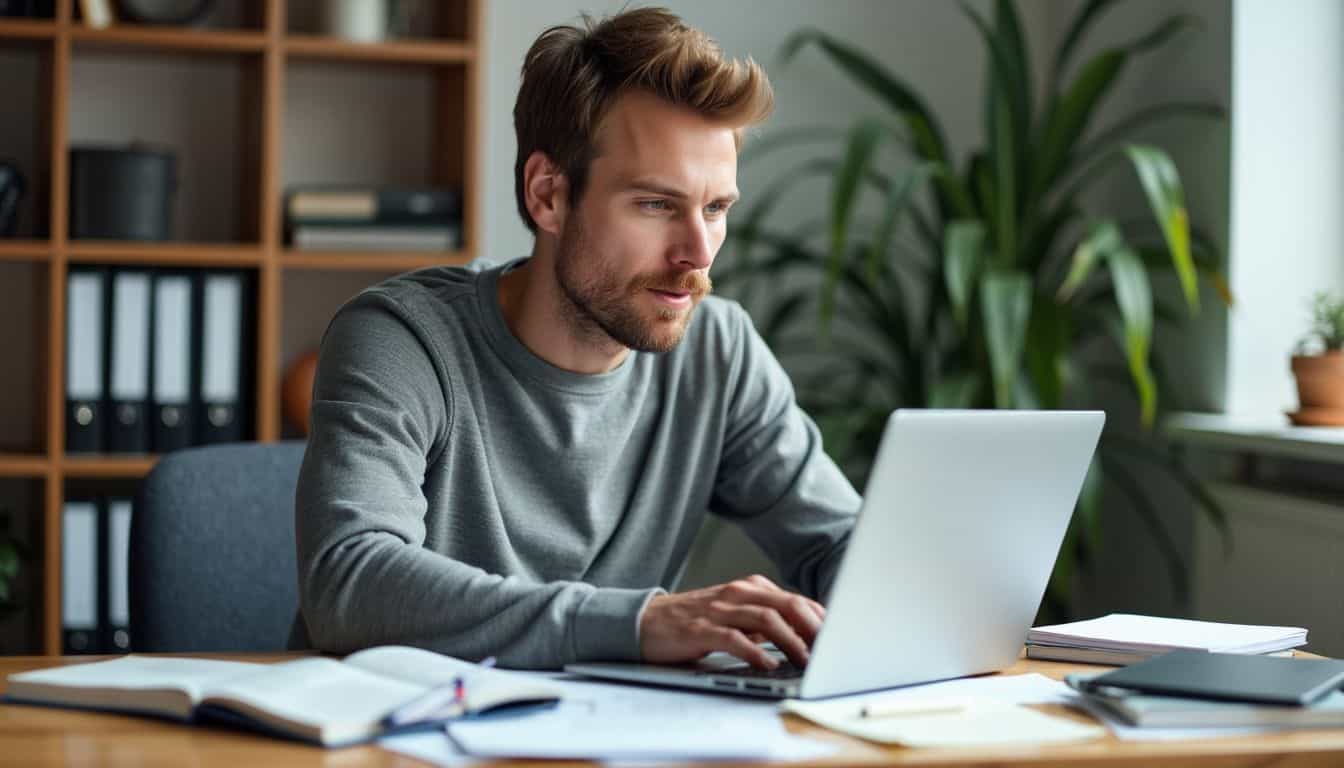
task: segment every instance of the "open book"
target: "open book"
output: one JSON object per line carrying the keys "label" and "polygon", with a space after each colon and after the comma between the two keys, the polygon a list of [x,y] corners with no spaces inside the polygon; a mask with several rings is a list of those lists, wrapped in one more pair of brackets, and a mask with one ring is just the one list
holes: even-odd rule
{"label": "open book", "polygon": [[435,710],[416,722],[398,725],[421,725],[458,716],[469,716],[511,705],[556,701],[561,690],[544,678],[488,668],[421,649],[398,646],[383,646],[354,653],[342,660],[314,656],[273,664],[263,664],[180,657],[125,656],[114,660],[61,667],[9,675],[6,696],[9,701],[143,714],[183,720],[221,720],[279,736],[331,747],[365,741],[388,732],[387,716],[435,689],[461,681],[461,698],[451,710]]}

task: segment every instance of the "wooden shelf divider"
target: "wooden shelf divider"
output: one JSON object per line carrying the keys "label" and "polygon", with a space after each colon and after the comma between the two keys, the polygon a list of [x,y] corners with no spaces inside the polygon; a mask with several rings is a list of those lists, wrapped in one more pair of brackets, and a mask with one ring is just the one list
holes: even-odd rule
{"label": "wooden shelf divider", "polygon": [[462,265],[470,261],[468,254],[462,251],[420,253],[416,252],[388,252],[382,253],[366,252],[295,251],[287,250],[281,255],[281,265],[287,269],[305,270],[392,271],[399,272],[441,265]]}
{"label": "wooden shelf divider", "polygon": [[67,478],[140,478],[146,475],[157,461],[159,456],[149,455],[129,455],[121,456],[109,454],[83,456],[67,455],[59,463],[60,473]]}
{"label": "wooden shelf divider", "polygon": [[41,262],[49,260],[52,252],[52,247],[49,241],[28,239],[0,239],[0,262],[12,261],[25,262]]}
{"label": "wooden shelf divider", "polygon": [[290,35],[284,39],[284,50],[290,58],[336,61],[362,61],[413,64],[444,64],[465,63],[475,59],[476,50],[474,45],[462,42],[418,40],[398,40],[372,44],[361,43],[320,36]]}
{"label": "wooden shelf divider", "polygon": [[0,477],[23,478],[44,478],[50,472],[51,464],[46,455],[38,454],[8,453],[0,453]]}
{"label": "wooden shelf divider", "polygon": [[52,40],[57,36],[59,27],[55,20],[45,19],[3,18],[0,22],[0,40]]}
{"label": "wooden shelf divider", "polygon": [[94,29],[73,25],[69,33],[78,50],[86,47],[188,52],[193,53],[251,54],[262,53],[266,44],[266,35],[257,31],[226,31],[173,27],[166,28],[132,25],[116,25],[103,29]]}
{"label": "wooden shelf divider", "polygon": [[136,264],[190,267],[204,266],[217,267],[257,267],[264,261],[264,249],[259,245],[158,242],[72,241],[65,250],[69,261],[80,263]]}

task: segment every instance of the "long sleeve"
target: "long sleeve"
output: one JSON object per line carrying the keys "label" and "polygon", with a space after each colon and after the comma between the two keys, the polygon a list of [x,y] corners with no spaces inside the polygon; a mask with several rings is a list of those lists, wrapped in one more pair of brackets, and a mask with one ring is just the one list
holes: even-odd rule
{"label": "long sleeve", "polygon": [[[573,660],[638,659],[638,616],[657,589],[602,588],[576,581],[539,582],[517,575],[494,573],[426,548],[426,470],[452,465],[459,441],[455,432],[451,361],[435,360],[439,348],[400,311],[392,299],[367,295],[338,314],[324,337],[314,391],[309,442],[297,489],[296,514],[301,611],[312,643],[320,649],[339,653],[386,643],[409,644],[465,658],[496,655],[504,666],[553,669]],[[485,515],[488,499],[480,489],[447,487],[440,496],[447,499],[451,532],[466,538],[482,535],[476,512]]]}
{"label": "long sleeve", "polygon": [[728,428],[715,487],[713,512],[736,522],[778,567],[789,585],[821,601],[828,595],[862,499],[824,450],[818,427],[797,404],[790,379],[752,325],[746,313],[739,311],[740,339],[732,380],[737,382],[728,402]]}

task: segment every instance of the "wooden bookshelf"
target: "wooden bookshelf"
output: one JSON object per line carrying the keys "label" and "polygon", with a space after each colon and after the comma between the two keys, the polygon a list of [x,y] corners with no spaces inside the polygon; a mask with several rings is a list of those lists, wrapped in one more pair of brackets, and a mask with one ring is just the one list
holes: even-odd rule
{"label": "wooden bookshelf", "polygon": [[[61,514],[68,483],[123,482],[144,477],[158,460],[154,455],[66,455],[64,434],[65,280],[71,265],[85,264],[239,268],[255,274],[254,434],[262,442],[280,439],[281,339],[285,327],[284,286],[300,286],[318,272],[364,272],[388,275],[429,266],[466,263],[474,257],[480,216],[475,175],[481,40],[479,0],[445,0],[435,6],[439,21],[424,37],[369,44],[330,39],[291,28],[287,0],[241,0],[248,19],[236,28],[194,28],[120,24],[96,31],[82,25],[74,0],[57,0],[56,17],[50,20],[0,19],[0,48],[21,50],[39,58],[40,113],[33,118],[41,133],[40,157],[48,183],[39,188],[43,231],[33,238],[0,240],[0,264],[36,264],[46,289],[41,298],[39,357],[41,443],[28,450],[0,454],[0,477],[43,480],[40,557],[34,576],[40,581],[40,652],[57,655],[61,648]],[[68,238],[68,169],[74,69],[82,57],[110,54],[164,66],[183,61],[237,62],[241,92],[239,147],[221,149],[236,154],[239,171],[239,239],[228,242],[117,242],[75,241]],[[288,249],[283,238],[282,196],[286,184],[284,164],[287,77],[294,65],[311,68],[389,65],[421,71],[431,79],[427,183],[459,185],[463,192],[465,244],[460,250],[441,253],[304,252]],[[0,435],[9,446],[27,436]]]}

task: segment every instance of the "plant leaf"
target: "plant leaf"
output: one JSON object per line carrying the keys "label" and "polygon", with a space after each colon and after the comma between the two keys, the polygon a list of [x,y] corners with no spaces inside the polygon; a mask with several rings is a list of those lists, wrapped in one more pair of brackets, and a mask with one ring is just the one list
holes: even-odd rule
{"label": "plant leaf", "polygon": [[963,332],[967,329],[969,305],[982,263],[985,228],[979,220],[954,220],[948,224],[945,236],[944,276],[955,319]]}
{"label": "plant leaf", "polygon": [[786,149],[791,150],[800,145],[816,143],[829,143],[842,139],[845,135],[844,129],[831,125],[808,125],[781,130],[755,137],[744,143],[738,157],[738,164],[740,168],[767,157],[772,157],[777,150]]}
{"label": "plant leaf", "polygon": [[1151,124],[1178,117],[1189,117],[1205,119],[1223,119],[1226,115],[1226,110],[1218,104],[1206,102],[1173,102],[1143,108],[1122,119],[1092,136],[1088,144],[1078,149],[1075,154],[1076,161],[1081,161],[1097,156],[1116,143],[1124,140],[1132,134]]}
{"label": "plant leaf", "polygon": [[1198,314],[1199,304],[1197,277],[1191,254],[1188,215],[1184,203],[1182,185],[1174,164],[1164,151],[1152,146],[1130,145],[1126,150],[1147,196],[1155,217],[1161,225],[1188,306],[1193,314]]}
{"label": "plant leaf", "polygon": [[920,163],[902,175],[903,176],[889,187],[884,216],[880,220],[869,254],[869,277],[875,280],[878,266],[889,249],[901,216],[910,208],[911,199],[916,186],[927,180],[935,172],[935,166],[930,163]]}
{"label": "plant leaf", "polygon": [[1076,14],[1057,51],[1053,67],[1050,90],[1056,92],[1072,55],[1081,41],[1089,25],[1117,0],[1091,0]]}
{"label": "plant leaf", "polygon": [[1131,502],[1135,511],[1148,529],[1167,564],[1173,592],[1179,603],[1184,604],[1187,598],[1187,578],[1185,565],[1172,537],[1162,520],[1160,515],[1138,480],[1118,461],[1107,460],[1103,453],[1103,463],[1107,477]]}
{"label": "plant leaf", "polygon": [[1127,246],[1105,252],[1124,328],[1125,350],[1130,372],[1136,387],[1140,401],[1141,421],[1146,428],[1153,425],[1156,413],[1157,393],[1148,359],[1151,343],[1153,324],[1153,300],[1148,274],[1138,256]]}
{"label": "plant leaf", "polygon": [[931,387],[929,391],[928,408],[940,408],[963,409],[974,407],[979,397],[981,383],[979,374],[971,369],[941,376]]}
{"label": "plant leaf", "polygon": [[1043,135],[1038,148],[1027,199],[1032,202],[1040,199],[1061,174],[1072,149],[1086,126],[1094,109],[1120,74],[1126,59],[1125,51],[1110,49],[1092,58],[1083,68],[1068,90],[1047,116]]}
{"label": "plant leaf", "polygon": [[916,150],[920,157],[943,164],[947,162],[946,143],[940,126],[927,106],[914,89],[892,75],[879,63],[858,49],[816,28],[805,28],[789,36],[781,50],[780,59],[783,64],[791,59],[800,49],[809,43],[815,44],[844,72],[891,107],[906,123]]}
{"label": "plant leaf", "polygon": [[887,129],[877,120],[860,120],[851,130],[844,157],[833,179],[831,202],[830,243],[826,284],[822,294],[821,319],[823,325],[828,324],[833,313],[834,295],[847,254],[848,226],[859,188],[880,143]]}
{"label": "plant leaf", "polygon": [[1062,407],[1064,396],[1071,378],[1071,358],[1072,326],[1071,312],[1068,306],[1051,301],[1048,297],[1037,295],[1033,303],[1028,330],[1028,342],[1026,346],[1026,358],[1031,380],[1043,408],[1057,409]]}
{"label": "plant leaf", "polygon": [[1014,404],[1014,385],[1021,362],[1032,301],[1032,282],[1029,274],[1016,270],[991,270],[983,276],[980,283],[981,303],[985,337],[989,354],[994,384],[995,404],[997,408],[1011,408]]}
{"label": "plant leaf", "polygon": [[1096,223],[1087,237],[1081,241],[1075,250],[1069,272],[1057,291],[1057,299],[1061,301],[1069,300],[1090,274],[1096,263],[1107,254],[1124,246],[1123,238],[1114,222],[1108,219]]}

